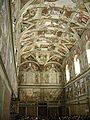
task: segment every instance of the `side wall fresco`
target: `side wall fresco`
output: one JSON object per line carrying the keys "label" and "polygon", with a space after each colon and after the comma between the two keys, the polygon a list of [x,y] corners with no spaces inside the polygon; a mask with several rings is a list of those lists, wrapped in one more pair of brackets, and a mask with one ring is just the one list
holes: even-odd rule
{"label": "side wall fresco", "polygon": [[86,50],[86,45],[87,41],[90,41],[90,35],[89,30],[86,30],[83,34],[80,40],[81,41],[76,42],[75,46],[70,50],[69,55],[68,53],[65,59],[64,59],[63,63],[64,69],[67,63],[69,65],[69,69],[72,76],[71,75],[71,80],[77,76],[75,76],[74,59],[75,55],[77,55],[79,60],[80,60],[80,65],[81,73],[85,71],[85,68],[86,70],[88,66],[89,68],[88,64]]}
{"label": "side wall fresco", "polygon": [[[90,30],[86,30],[83,34],[80,40],[80,41],[75,44],[75,47],[72,48],[70,52],[66,57],[63,63],[65,69],[65,65],[67,64],[69,65],[70,75],[70,80],[67,84],[66,77],[66,76],[64,73],[65,87],[65,95],[66,93],[65,98],[66,103],[69,113],[69,115],[76,115],[74,114],[81,115],[85,115],[90,113],[90,106],[89,108],[90,104],[90,68],[88,64],[87,56],[86,51],[86,45],[87,41],[90,41]],[[80,60],[80,75],[79,73],[76,77],[75,73],[74,60],[75,55],[78,55],[78,59]]]}
{"label": "side wall fresco", "polygon": [[13,91],[15,95],[16,97],[17,95],[17,84],[16,71],[15,66],[14,53],[12,35],[12,29],[10,24],[11,24],[10,12],[10,8],[9,4],[10,6],[9,0],[1,0],[0,3],[0,8],[1,6],[0,11],[0,55],[2,59],[4,66],[8,75],[9,80],[11,84]]}

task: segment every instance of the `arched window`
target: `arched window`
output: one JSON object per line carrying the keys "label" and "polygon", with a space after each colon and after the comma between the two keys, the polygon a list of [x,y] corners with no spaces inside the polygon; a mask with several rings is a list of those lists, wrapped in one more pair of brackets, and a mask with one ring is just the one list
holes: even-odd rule
{"label": "arched window", "polygon": [[86,50],[88,63],[90,66],[90,42],[89,40],[86,44]]}
{"label": "arched window", "polygon": [[70,79],[70,74],[68,64],[66,66],[66,77],[67,83]]}
{"label": "arched window", "polygon": [[76,75],[80,74],[80,62],[77,55],[75,55],[74,60],[75,72]]}

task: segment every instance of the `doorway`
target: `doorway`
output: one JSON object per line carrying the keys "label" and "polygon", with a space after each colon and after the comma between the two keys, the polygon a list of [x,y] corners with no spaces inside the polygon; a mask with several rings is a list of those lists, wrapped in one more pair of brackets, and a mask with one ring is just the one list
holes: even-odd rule
{"label": "doorway", "polygon": [[38,117],[42,119],[48,118],[47,117],[47,103],[38,103]]}

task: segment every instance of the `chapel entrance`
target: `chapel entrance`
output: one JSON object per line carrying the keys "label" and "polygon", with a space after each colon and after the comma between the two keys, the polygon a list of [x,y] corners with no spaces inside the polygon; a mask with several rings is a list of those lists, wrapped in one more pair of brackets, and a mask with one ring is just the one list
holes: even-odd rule
{"label": "chapel entrance", "polygon": [[38,117],[42,119],[48,118],[47,117],[47,103],[38,103]]}

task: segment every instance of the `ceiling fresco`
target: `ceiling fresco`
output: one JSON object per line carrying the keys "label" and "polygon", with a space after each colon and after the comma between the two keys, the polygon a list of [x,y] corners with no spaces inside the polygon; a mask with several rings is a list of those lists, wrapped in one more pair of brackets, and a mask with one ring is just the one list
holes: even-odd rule
{"label": "ceiling fresco", "polygon": [[[16,17],[15,29],[16,31],[16,40],[17,60],[17,65],[19,68],[19,76],[21,75],[22,71],[29,71],[32,67],[32,69],[36,70],[32,72],[39,71],[40,71],[40,77],[42,73],[42,72],[50,70],[52,66],[53,66],[61,72],[63,69],[62,63],[65,57],[70,50],[75,44],[77,41],[81,39],[81,36],[85,29],[87,29],[90,23],[90,2],[87,0],[21,0],[21,8],[19,11],[18,16],[14,16]],[[36,100],[36,101],[41,99],[47,100],[52,100],[50,101],[57,100],[57,99],[61,92],[60,90],[53,88],[55,89],[43,89],[43,93],[42,94],[42,89],[30,89],[30,87],[27,91],[27,89],[21,89],[20,91],[21,95],[20,98],[31,100]],[[31,79],[30,76],[27,80]],[[12,1],[15,2],[15,0]],[[17,29],[20,28],[20,30]],[[21,79],[21,78],[22,77],[18,78]],[[42,82],[45,83],[45,82],[46,81]],[[44,79],[47,81],[45,78]]]}
{"label": "ceiling fresco", "polygon": [[[16,25],[16,29],[18,25],[21,25],[21,32],[18,36],[18,40],[20,45],[21,46],[20,49],[19,54],[21,57],[21,62],[20,64],[24,66],[24,64],[28,64],[30,62],[33,62],[38,65],[44,65],[44,66],[50,63],[58,64],[58,65],[62,66],[62,62],[64,58],[76,41],[80,39],[82,32],[87,28],[90,21],[90,19],[88,11],[88,4],[83,2],[76,2],[76,0],[64,0],[64,3],[63,0],[31,0],[29,1],[21,0],[22,4],[22,7],[19,13],[19,16]],[[29,58],[29,62],[28,61]]]}

